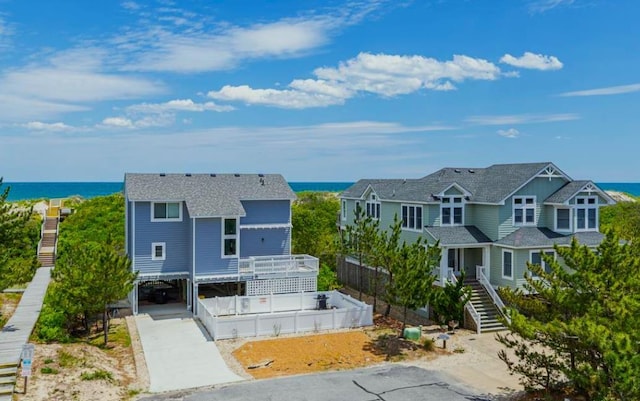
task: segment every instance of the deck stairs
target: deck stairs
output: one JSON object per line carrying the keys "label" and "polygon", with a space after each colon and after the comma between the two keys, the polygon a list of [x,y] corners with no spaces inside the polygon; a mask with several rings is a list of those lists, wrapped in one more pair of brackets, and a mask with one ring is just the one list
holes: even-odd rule
{"label": "deck stairs", "polygon": [[2,363],[0,366],[0,401],[5,400],[11,400],[17,378],[17,371],[18,367],[16,363]]}
{"label": "deck stairs", "polygon": [[469,286],[472,290],[471,303],[480,316],[481,326],[481,332],[492,332],[506,330],[506,327],[500,322],[501,313],[493,302],[492,299],[481,283],[475,280],[470,279],[465,281],[465,285]]}

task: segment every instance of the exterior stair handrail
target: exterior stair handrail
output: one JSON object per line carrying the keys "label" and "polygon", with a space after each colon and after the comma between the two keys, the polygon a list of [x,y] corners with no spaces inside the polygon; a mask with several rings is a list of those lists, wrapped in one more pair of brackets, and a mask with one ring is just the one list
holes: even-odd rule
{"label": "exterior stair handrail", "polygon": [[508,323],[510,324],[511,320],[508,314],[505,304],[495,290],[491,285],[488,279],[484,273],[484,266],[476,266],[476,276],[477,280],[483,287],[487,292],[491,298],[494,304]]}
{"label": "exterior stair handrail", "polygon": [[[465,304],[465,310],[468,311],[476,326],[477,335],[481,333],[481,319],[480,315],[470,301]],[[458,281],[453,271],[450,267],[448,271],[449,281],[455,285]]]}

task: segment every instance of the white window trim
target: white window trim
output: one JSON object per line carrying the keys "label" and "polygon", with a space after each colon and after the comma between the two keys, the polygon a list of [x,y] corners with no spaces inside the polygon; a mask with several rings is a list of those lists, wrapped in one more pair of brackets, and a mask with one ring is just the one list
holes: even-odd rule
{"label": "white window trim", "polygon": [[[513,280],[514,278],[514,252],[510,250],[507,250],[503,249],[501,255],[502,262],[501,265],[501,275],[503,279]],[[507,276],[504,274],[505,260],[505,253],[509,253],[511,256],[511,276]]]}
{"label": "white window trim", "polygon": [[402,209],[406,206],[409,214],[410,207],[414,207],[414,224],[416,220],[416,212],[415,212],[418,208],[421,209],[421,220],[420,224],[418,228],[406,227],[404,227],[401,223],[401,230],[415,232],[422,232],[424,224],[424,212],[423,205],[419,204],[413,204],[406,203],[401,204],[401,210],[400,217],[402,221]]}
{"label": "white window trim", "polygon": [[[173,201],[167,201],[163,202],[151,202],[150,214],[151,218],[151,222],[181,222],[183,219],[183,211],[182,213],[183,207],[182,202],[178,201],[179,202]],[[177,218],[156,218],[154,217],[154,213],[155,205],[161,203],[168,204],[173,203],[177,203],[179,206],[179,217]]]}
{"label": "white window trim", "polygon": [[[381,211],[381,203],[375,193],[371,193],[365,203],[365,213],[368,217],[370,215],[366,212],[371,209],[373,212],[371,216],[371,218],[375,220],[379,220],[380,219]],[[376,211],[380,211],[377,214]]]}
{"label": "white window trim", "polygon": [[[563,232],[573,232],[573,216],[572,209],[567,207],[555,207],[554,210],[554,231]],[[560,209],[564,210],[568,210],[569,214],[569,228],[559,228],[558,225],[558,210],[561,210]]]}
{"label": "white window trim", "polygon": [[[575,210],[572,214],[575,219],[575,232],[588,232],[599,231],[599,205],[597,196],[580,196],[575,198],[574,209]],[[585,209],[585,228],[578,228],[578,209]],[[589,209],[595,209],[595,228],[588,228],[588,213]],[[585,203],[582,205],[577,204],[578,199],[584,199]],[[593,205],[589,205],[588,202],[589,199],[595,199],[595,203]]]}
{"label": "white window trim", "polygon": [[[535,195],[530,196],[524,195],[526,196],[513,196],[512,201],[512,224],[517,227],[524,226],[537,226],[537,200]],[[524,202],[516,208],[522,209],[523,213],[523,223],[516,223],[515,221],[516,199],[520,199]],[[531,223],[526,222],[526,210],[533,208],[534,221]],[[533,207],[527,207],[526,205],[526,198],[533,198]]]}
{"label": "white window trim", "polygon": [[[530,250],[529,253],[529,263],[533,265],[532,256],[535,253],[545,253],[545,254],[549,253],[553,253],[554,259],[557,259],[557,255],[554,249],[544,249],[542,250]],[[546,264],[542,258],[542,255],[540,258],[542,267],[546,272]]]}
{"label": "white window trim", "polygon": [[[154,261],[162,261],[166,260],[166,243],[164,242],[153,242],[151,248],[151,260]],[[161,257],[157,257],[155,251],[158,246],[162,247],[162,255]]]}
{"label": "white window trim", "polygon": [[[443,196],[440,201],[440,226],[463,226],[465,221],[465,201],[464,196],[450,195],[448,196]],[[462,209],[461,223],[454,223],[454,211],[455,205],[459,205]],[[443,209],[450,209],[450,223],[443,223]],[[454,203],[454,198],[460,198],[462,202],[458,203]],[[445,204],[441,202],[446,198],[449,199],[449,203]]]}
{"label": "white window trim", "polygon": [[341,220],[343,220],[343,221],[347,219],[347,200],[345,200],[343,199],[341,203],[342,207],[341,214]]}
{"label": "white window trim", "polygon": [[[239,256],[240,243],[239,232],[240,228],[239,227],[239,218],[235,217],[222,217],[221,220],[221,259],[227,259],[238,258]],[[237,252],[233,255],[225,255],[225,239],[236,239],[236,246],[235,250]],[[230,235],[225,234],[225,220],[236,220],[236,234]]]}

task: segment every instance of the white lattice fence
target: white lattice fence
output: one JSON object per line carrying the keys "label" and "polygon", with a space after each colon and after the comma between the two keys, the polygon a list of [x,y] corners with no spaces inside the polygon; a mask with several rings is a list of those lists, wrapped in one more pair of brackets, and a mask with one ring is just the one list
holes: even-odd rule
{"label": "white lattice fence", "polygon": [[257,280],[251,280],[247,281],[247,288],[246,295],[250,296],[274,294],[281,294],[305,292],[315,292],[317,289],[317,277],[297,277],[295,278],[286,278]]}

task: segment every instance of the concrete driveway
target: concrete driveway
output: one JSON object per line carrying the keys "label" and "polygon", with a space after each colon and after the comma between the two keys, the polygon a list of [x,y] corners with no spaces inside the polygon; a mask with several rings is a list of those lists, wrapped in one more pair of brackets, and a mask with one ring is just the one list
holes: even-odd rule
{"label": "concrete driveway", "polygon": [[204,329],[194,321],[191,313],[183,312],[176,313],[175,309],[156,308],[139,314],[135,318],[150,378],[150,392],[159,392],[207,386],[238,381],[243,379],[231,372],[225,363],[214,342],[208,335]]}
{"label": "concrete driveway", "polygon": [[382,400],[387,401],[467,401],[471,400],[478,401],[490,400],[472,389],[461,385],[453,378],[445,374],[412,366],[386,365],[372,368],[298,376],[276,379],[262,380],[229,385],[218,389],[200,391],[196,393],[166,394],[142,398],[148,401],[239,401],[243,400],[262,401],[272,400],[329,401],[337,400],[364,401]]}

